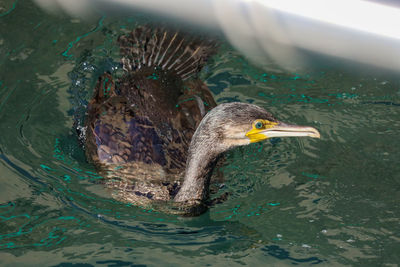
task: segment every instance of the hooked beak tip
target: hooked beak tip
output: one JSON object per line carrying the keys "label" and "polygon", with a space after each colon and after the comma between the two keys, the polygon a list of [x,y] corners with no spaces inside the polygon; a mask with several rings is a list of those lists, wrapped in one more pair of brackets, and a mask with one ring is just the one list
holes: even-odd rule
{"label": "hooked beak tip", "polygon": [[312,127],[306,126],[291,125],[280,122],[279,124],[274,127],[267,129],[264,133],[268,138],[275,137],[303,137],[320,138],[321,136],[318,130]]}

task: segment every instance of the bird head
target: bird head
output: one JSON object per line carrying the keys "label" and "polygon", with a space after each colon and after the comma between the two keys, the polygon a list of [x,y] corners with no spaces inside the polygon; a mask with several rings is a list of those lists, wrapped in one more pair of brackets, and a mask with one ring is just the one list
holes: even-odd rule
{"label": "bird head", "polygon": [[279,121],[270,113],[261,107],[251,104],[235,102],[233,103],[227,103],[219,105],[208,113],[204,118],[199,126],[199,130],[202,128],[197,135],[203,136],[207,135],[211,138],[215,148],[220,152],[222,152],[236,146],[247,145],[251,143],[259,142],[274,137],[307,137],[320,138],[320,133],[314,127],[304,126],[292,125]]}

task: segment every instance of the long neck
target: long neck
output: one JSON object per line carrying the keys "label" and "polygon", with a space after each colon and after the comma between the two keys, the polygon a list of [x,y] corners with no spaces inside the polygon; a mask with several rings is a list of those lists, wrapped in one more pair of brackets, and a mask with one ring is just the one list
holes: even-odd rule
{"label": "long neck", "polygon": [[194,147],[192,143],[189,152],[189,153],[184,181],[182,186],[175,198],[175,201],[179,202],[192,201],[201,201],[207,198],[208,194],[210,178],[211,174],[216,162],[217,162],[218,154],[210,152],[209,146],[203,144],[202,146],[195,146]]}

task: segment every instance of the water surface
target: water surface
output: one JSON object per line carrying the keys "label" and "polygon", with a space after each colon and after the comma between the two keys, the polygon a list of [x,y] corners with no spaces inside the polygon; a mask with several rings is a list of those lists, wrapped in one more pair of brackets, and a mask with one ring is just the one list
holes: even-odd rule
{"label": "water surface", "polygon": [[276,139],[236,149],[227,153],[226,163],[215,172],[225,176],[224,187],[217,193],[231,192],[230,198],[199,217],[187,218],[165,214],[115,201],[99,182],[100,178],[93,166],[87,163],[73,128],[73,123],[82,113],[98,75],[106,71],[119,75],[118,50],[115,44],[117,36],[150,19],[141,14],[120,18],[100,17],[85,22],[65,15],[47,15],[28,0],[2,0],[0,7],[0,264],[6,266],[24,265],[69,266],[151,266],[249,265],[253,266],[332,265],[396,266],[400,263],[399,227],[400,151],[400,80],[394,75],[355,72],[348,69],[320,67],[297,73],[285,71],[271,63],[264,70],[254,66],[225,43],[201,74],[219,103],[238,101],[259,104],[283,121],[317,127],[321,133],[322,139]]}

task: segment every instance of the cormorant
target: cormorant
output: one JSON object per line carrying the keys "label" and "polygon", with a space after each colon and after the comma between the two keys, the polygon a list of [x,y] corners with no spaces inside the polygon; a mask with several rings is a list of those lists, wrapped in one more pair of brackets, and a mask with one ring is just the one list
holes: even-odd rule
{"label": "cormorant", "polygon": [[311,127],[289,125],[279,121],[271,114],[262,108],[252,104],[235,102],[216,105],[209,89],[196,75],[209,57],[216,51],[215,41],[190,37],[156,28],[138,27],[130,33],[117,38],[122,57],[121,61],[125,71],[124,75],[115,82],[110,73],[104,73],[99,79],[87,110],[85,147],[87,158],[96,165],[100,173],[106,178],[105,184],[113,190],[114,197],[121,201],[128,202],[141,206],[152,206],[170,201],[173,208],[168,211],[188,215],[198,215],[206,210],[209,194],[210,176],[215,165],[222,153],[234,147],[261,141],[273,137],[301,136],[320,137],[319,131]]}

